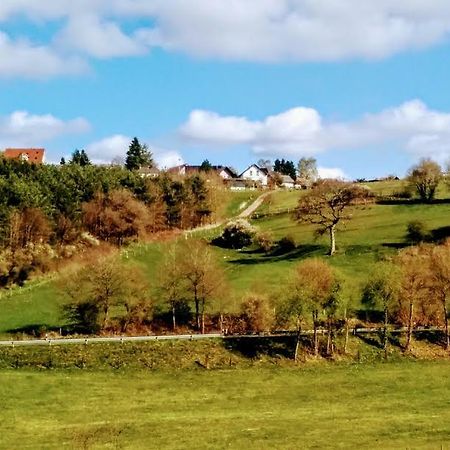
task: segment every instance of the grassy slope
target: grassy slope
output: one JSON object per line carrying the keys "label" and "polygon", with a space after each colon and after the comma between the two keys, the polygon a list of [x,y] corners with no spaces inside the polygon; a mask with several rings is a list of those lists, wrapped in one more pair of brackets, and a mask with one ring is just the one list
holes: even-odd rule
{"label": "grassy slope", "polygon": [[442,448],[448,444],[450,433],[450,380],[448,376],[449,362],[405,362],[373,365],[322,366],[305,369],[255,369],[247,370],[146,372],[142,371],[95,372],[73,371],[0,371],[0,391],[2,430],[0,448],[165,448],[170,449],[193,448],[239,448],[254,449],[277,448]]}
{"label": "grassy slope", "polygon": [[[338,254],[329,261],[341,270],[348,280],[348,291],[357,298],[358,285],[366,279],[372,264],[382,255],[396,252],[396,247],[403,245],[406,226],[411,220],[422,220],[430,230],[450,225],[450,203],[427,205],[412,204],[408,205],[376,205],[356,211],[353,217],[337,235]],[[238,306],[241,296],[249,289],[278,292],[294,263],[311,256],[325,257],[327,249],[327,241],[326,237],[315,240],[312,226],[297,224],[286,214],[253,221],[260,229],[270,231],[276,239],[288,235],[294,236],[300,248],[288,254],[277,256],[268,256],[252,251],[233,251],[214,248],[226,271],[232,287],[228,301],[228,310],[235,310]],[[12,296],[1,299],[2,309],[0,316],[0,334],[10,330],[34,324],[45,324],[51,326],[61,326],[60,309],[61,298],[51,284],[41,285],[21,293],[18,289]],[[143,267],[151,281],[155,281],[158,265],[167,243],[155,243],[139,246],[134,246],[126,252],[125,261],[136,261]],[[301,192],[281,192],[273,193],[270,208],[294,207]],[[231,195],[227,208],[235,215],[243,202],[248,201],[254,193],[244,192]],[[385,183],[369,183],[372,190],[386,194],[401,188],[401,181]],[[210,239],[217,232],[209,231],[199,236]],[[438,195],[442,198],[449,195],[444,189]],[[267,210],[267,204],[261,208]]]}

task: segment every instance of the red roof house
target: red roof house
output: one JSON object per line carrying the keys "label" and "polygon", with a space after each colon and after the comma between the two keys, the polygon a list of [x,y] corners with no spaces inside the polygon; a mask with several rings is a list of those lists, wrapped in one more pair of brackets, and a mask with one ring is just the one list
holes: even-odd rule
{"label": "red roof house", "polygon": [[17,159],[31,163],[37,164],[41,164],[44,162],[45,154],[45,149],[41,148],[7,148],[3,153],[3,157],[10,159]]}

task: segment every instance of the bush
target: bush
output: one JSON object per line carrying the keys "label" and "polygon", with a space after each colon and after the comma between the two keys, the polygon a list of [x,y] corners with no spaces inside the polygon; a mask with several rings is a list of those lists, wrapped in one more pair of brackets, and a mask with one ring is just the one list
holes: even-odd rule
{"label": "bush", "polygon": [[413,244],[418,244],[426,241],[430,238],[430,234],[426,227],[424,223],[420,221],[413,221],[407,224],[406,241]]}
{"label": "bush", "polygon": [[272,237],[271,233],[267,232],[260,232],[256,237],[256,242],[260,249],[266,253],[268,253],[273,249],[274,245],[273,237]]}
{"label": "bush", "polygon": [[282,238],[278,241],[277,245],[279,252],[284,253],[294,250],[296,247],[296,243],[293,237],[289,235]]}
{"label": "bush", "polygon": [[221,236],[214,242],[225,248],[238,249],[251,245],[256,231],[254,227],[247,221],[242,219],[238,219],[238,220],[230,222],[226,225],[223,231]]}
{"label": "bush", "polygon": [[274,321],[274,312],[267,297],[254,294],[250,294],[244,301],[241,307],[242,315],[248,331],[259,332],[270,331]]}

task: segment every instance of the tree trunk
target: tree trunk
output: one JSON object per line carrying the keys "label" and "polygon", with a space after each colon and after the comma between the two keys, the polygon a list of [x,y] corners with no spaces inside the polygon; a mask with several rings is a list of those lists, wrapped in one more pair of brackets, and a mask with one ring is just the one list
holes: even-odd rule
{"label": "tree trunk", "polygon": [[297,318],[297,331],[295,347],[294,354],[294,361],[297,362],[298,358],[298,354],[300,342],[300,335],[301,331],[300,320],[301,319]]}
{"label": "tree trunk", "polygon": [[409,307],[408,327],[407,328],[407,339],[405,349],[407,351],[409,351],[411,343],[412,338],[413,324],[414,305],[413,302],[410,302]]}
{"label": "tree trunk", "polygon": [[174,301],[172,304],[172,321],[173,331],[177,330],[176,329],[176,306]]}
{"label": "tree trunk", "polygon": [[344,354],[346,354],[347,353],[349,337],[349,322],[346,314],[345,321],[345,333],[344,350]]}
{"label": "tree trunk", "polygon": [[444,321],[445,325],[445,338],[446,350],[449,350],[450,348],[450,342],[449,327],[448,314],[446,302],[446,298],[444,295],[443,302]]}
{"label": "tree trunk", "polygon": [[332,340],[331,321],[329,318],[327,322],[328,327],[327,334],[327,354],[329,357],[332,353]]}
{"label": "tree trunk", "polygon": [[199,331],[200,329],[200,302],[198,298],[197,290],[195,287],[194,292],[195,311],[196,319],[196,330]]}
{"label": "tree trunk", "polygon": [[387,334],[388,320],[388,309],[386,306],[384,309],[384,320],[383,339],[383,348],[385,356],[385,359],[387,359],[388,353],[387,354],[388,346],[388,338]]}
{"label": "tree trunk", "polygon": [[201,321],[201,333],[204,334],[205,334],[205,316],[204,312],[205,308],[205,302],[206,301],[202,300]]}
{"label": "tree trunk", "polygon": [[334,223],[330,228],[330,243],[329,256],[333,256],[335,252],[336,249],[335,234],[336,225]]}
{"label": "tree trunk", "polygon": [[313,331],[314,349],[314,355],[317,356],[318,354],[318,339],[317,320],[318,314],[315,310],[313,313],[313,327],[314,333]]}

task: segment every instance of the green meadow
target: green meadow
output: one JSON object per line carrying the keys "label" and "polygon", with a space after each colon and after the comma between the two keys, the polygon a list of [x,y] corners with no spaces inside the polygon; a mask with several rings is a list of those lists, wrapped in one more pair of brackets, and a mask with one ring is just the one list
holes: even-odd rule
{"label": "green meadow", "polygon": [[70,371],[0,370],[1,429],[0,448],[43,449],[69,448],[80,449],[115,448],[138,449],[232,448],[261,449],[320,449],[335,448],[388,449],[411,448],[417,449],[450,448],[450,364],[446,362],[403,362],[354,365],[323,365],[304,368],[259,368],[210,371],[198,370],[146,371]]}

